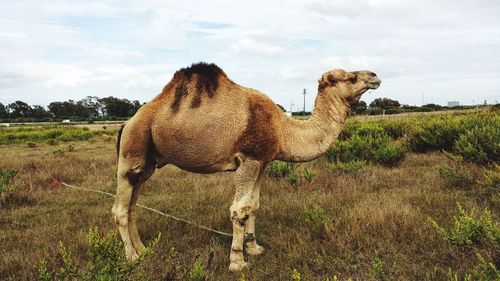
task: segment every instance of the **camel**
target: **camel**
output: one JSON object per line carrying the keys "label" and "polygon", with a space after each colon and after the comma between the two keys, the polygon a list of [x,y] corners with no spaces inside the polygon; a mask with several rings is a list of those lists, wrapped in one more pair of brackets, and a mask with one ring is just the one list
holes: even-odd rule
{"label": "camel", "polygon": [[229,209],[233,232],[229,270],[236,272],[248,267],[243,255],[244,243],[248,254],[259,255],[265,250],[257,243],[255,232],[255,215],[259,207],[260,182],[266,164],[274,160],[297,162],[310,161],[324,154],[336,139],[349,113],[351,106],[357,104],[362,94],[368,90],[378,88],[381,82],[374,72],[366,71],[347,72],[339,69],[325,72],[319,80],[318,92],[312,116],[306,120],[299,120],[289,117],[268,97],[259,91],[241,86],[230,80],[221,68],[214,64],[198,63],[177,71],[171,80],[155,98],[141,107],[134,116],[121,127],[118,134],[117,149],[118,157],[116,198],[112,210],[113,217],[123,241],[127,259],[135,260],[145,248],[138,234],[136,205],[141,185],[153,174],[154,170],[169,164],[194,173],[211,173],[227,171],[234,171],[235,197]]}

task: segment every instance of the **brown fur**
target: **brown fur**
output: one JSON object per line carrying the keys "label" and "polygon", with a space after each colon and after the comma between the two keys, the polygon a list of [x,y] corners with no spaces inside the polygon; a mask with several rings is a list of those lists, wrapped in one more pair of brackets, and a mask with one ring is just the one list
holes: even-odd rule
{"label": "brown fur", "polygon": [[202,62],[196,64],[192,64],[190,67],[181,69],[175,73],[173,81],[177,81],[177,85],[175,89],[175,96],[174,101],[171,106],[172,110],[177,111],[182,100],[182,99],[188,95],[188,84],[195,80],[195,95],[192,100],[190,107],[195,109],[201,105],[202,98],[202,94],[206,93],[209,98],[213,97],[219,86],[219,77],[227,78],[227,77],[223,70],[214,64],[209,64]]}
{"label": "brown fur", "polygon": [[117,138],[116,146],[117,156],[119,156],[121,140],[121,138],[125,124],[122,124],[119,129],[118,131]]}
{"label": "brown fur", "polygon": [[276,133],[276,129],[272,121],[273,119],[273,114],[276,110],[275,105],[271,103],[267,100],[259,96],[255,96],[249,99],[248,109],[249,113],[249,118],[244,132],[240,135],[236,144],[238,151],[255,159],[266,163],[273,160],[278,152],[279,148],[278,142],[278,138]]}

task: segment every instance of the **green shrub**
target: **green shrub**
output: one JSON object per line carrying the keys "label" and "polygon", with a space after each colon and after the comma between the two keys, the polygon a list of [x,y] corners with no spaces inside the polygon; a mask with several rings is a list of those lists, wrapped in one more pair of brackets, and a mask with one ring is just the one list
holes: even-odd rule
{"label": "green shrub", "polygon": [[486,126],[473,128],[463,133],[456,141],[454,145],[455,151],[467,161],[479,164],[487,164],[500,162],[500,124],[497,124],[493,126],[484,125]]}
{"label": "green shrub", "polygon": [[348,140],[338,142],[326,152],[325,157],[331,162],[336,162],[365,161],[382,164],[388,166],[394,166],[404,159],[404,155],[401,149],[394,144],[390,143],[389,137],[382,132],[382,134],[376,137],[368,135],[364,136],[354,135]]}
{"label": "green shrub", "polygon": [[197,260],[194,264],[192,270],[190,271],[189,278],[190,281],[203,281],[207,279],[207,275],[205,271],[203,269],[202,264],[201,262]]}
{"label": "green shrub", "polygon": [[325,211],[319,206],[314,206],[316,207],[308,208],[304,208],[304,210],[305,220],[308,225],[314,234],[322,236],[324,234],[326,230],[326,226],[327,216]]}
{"label": "green shrub", "polygon": [[[500,271],[498,270],[493,262],[487,262],[478,252],[476,255],[479,261],[479,263],[470,273],[466,273],[462,280],[465,281],[496,281],[500,280]],[[458,275],[453,273],[450,267],[448,274],[449,281],[459,281],[461,280]]]}
{"label": "green shrub", "polygon": [[294,184],[298,183],[300,176],[294,172],[291,172],[285,176],[285,178],[289,183]]}
{"label": "green shrub", "polygon": [[397,146],[388,142],[386,144],[382,145],[377,149],[374,152],[374,157],[375,161],[383,165],[388,166],[393,166],[397,164],[404,159],[404,154],[402,150]]}
{"label": "green shrub", "polygon": [[337,161],[332,163],[330,163],[326,166],[331,170],[337,172],[339,172],[351,175],[355,175],[359,170],[365,166],[366,162],[362,160],[352,160],[354,161],[345,162],[341,162]]}
{"label": "green shrub", "polygon": [[265,169],[265,170],[270,177],[275,178],[284,178],[295,171],[296,168],[296,164],[292,163],[285,162],[279,161],[273,161],[267,165]]}
{"label": "green shrub", "polygon": [[141,253],[136,261],[130,262],[126,260],[124,255],[123,246],[116,231],[111,232],[101,238],[98,229],[96,228],[90,230],[87,237],[89,245],[88,253],[89,259],[85,268],[78,268],[70,255],[62,243],[59,244],[59,253],[62,264],[59,270],[55,271],[48,266],[45,260],[40,261],[39,270],[39,280],[113,280],[146,280],[147,278],[140,269],[152,254],[152,249],[158,245],[160,237],[159,236],[151,242],[148,248]]}
{"label": "green shrub", "polygon": [[463,188],[471,186],[474,182],[474,179],[465,166],[459,163],[454,163],[451,165],[438,165],[438,171],[440,175],[446,186],[453,188],[454,187],[458,187]]}
{"label": "green shrub", "polygon": [[338,139],[341,140],[347,140],[351,138],[355,135],[362,136],[370,136],[376,138],[385,134],[384,130],[379,123],[369,122],[360,123],[360,122],[355,121],[353,122],[347,122],[339,134]]}
{"label": "green shrub", "polygon": [[499,170],[500,172],[500,166],[496,165],[495,167],[495,171],[492,171],[485,168],[483,168],[483,177],[484,179],[482,183],[483,186],[493,188],[500,189],[500,175]]}
{"label": "green shrub", "polygon": [[18,127],[0,130],[0,144],[6,144],[26,142],[34,142],[32,143],[41,142],[74,141],[81,140],[89,140],[94,134],[87,128],[71,126],[39,126],[37,127]]}
{"label": "green shrub", "polygon": [[395,139],[399,139],[403,137],[411,130],[410,123],[403,121],[381,121],[380,124],[384,131],[390,138]]}
{"label": "green shrub", "polygon": [[441,117],[436,117],[429,120],[419,126],[408,139],[408,145],[412,151],[419,152],[426,152],[436,150],[451,150],[455,142],[459,136],[465,129],[462,125],[459,118],[453,118],[450,116],[439,116]]}
{"label": "green shrub", "polygon": [[306,168],[304,168],[303,172],[303,176],[306,181],[310,183],[314,178],[315,176],[316,178],[316,173],[315,173],[312,171]]}
{"label": "green shrub", "polygon": [[372,273],[376,279],[381,281],[390,280],[390,279],[395,273],[397,265],[394,261],[390,267],[384,266],[384,265],[380,257],[381,256],[376,255],[372,263]]}
{"label": "green shrub", "polygon": [[9,202],[10,195],[13,195],[10,193],[16,190],[18,186],[13,181],[18,172],[17,170],[8,168],[0,168],[0,207],[4,204]]}
{"label": "green shrub", "polygon": [[58,157],[60,157],[64,156],[65,152],[64,149],[60,148],[56,149],[58,150],[53,151],[53,154]]}
{"label": "green shrub", "polygon": [[459,216],[454,218],[454,222],[453,227],[449,230],[441,226],[431,218],[428,218],[435,229],[436,229],[437,233],[452,244],[462,246],[467,246],[485,243],[488,242],[498,246],[500,245],[500,228],[497,223],[494,222],[490,212],[488,209],[484,209],[480,216],[477,216],[475,209],[473,209],[469,212],[465,211],[458,202],[457,205]]}
{"label": "green shrub", "polygon": [[16,188],[13,182],[14,177],[16,176],[18,172],[16,169],[6,168],[0,168],[0,192],[8,192],[13,190]]}

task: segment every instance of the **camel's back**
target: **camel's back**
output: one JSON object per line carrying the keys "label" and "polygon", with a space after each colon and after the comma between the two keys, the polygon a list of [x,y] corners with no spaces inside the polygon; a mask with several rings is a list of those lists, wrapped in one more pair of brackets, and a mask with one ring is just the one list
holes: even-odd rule
{"label": "camel's back", "polygon": [[[244,146],[252,145],[248,138],[253,137],[248,131],[249,120],[252,118],[251,109],[266,110],[270,112],[263,116],[271,119],[275,115],[277,107],[268,97],[257,91],[242,87],[233,82],[216,65],[199,64],[177,72],[159,95],[152,101],[144,106],[144,110],[153,113],[151,125],[152,139],[156,149],[162,156],[165,163],[171,163],[181,167],[196,167],[209,166],[215,163],[226,163],[240,150],[244,150]],[[261,122],[271,122],[271,120],[261,120]]]}

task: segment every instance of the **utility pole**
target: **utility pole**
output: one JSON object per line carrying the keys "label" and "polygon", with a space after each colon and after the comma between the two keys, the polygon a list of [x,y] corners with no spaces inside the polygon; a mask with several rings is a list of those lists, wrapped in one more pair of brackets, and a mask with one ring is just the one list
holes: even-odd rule
{"label": "utility pole", "polygon": [[422,107],[424,104],[424,93],[422,93]]}
{"label": "utility pole", "polygon": [[294,105],[293,101],[291,101],[290,106],[290,113],[294,112],[293,111],[293,105]]}
{"label": "utility pole", "polygon": [[303,93],[302,94],[304,95],[303,102],[303,111],[305,114],[305,103],[306,89],[303,89]]}

